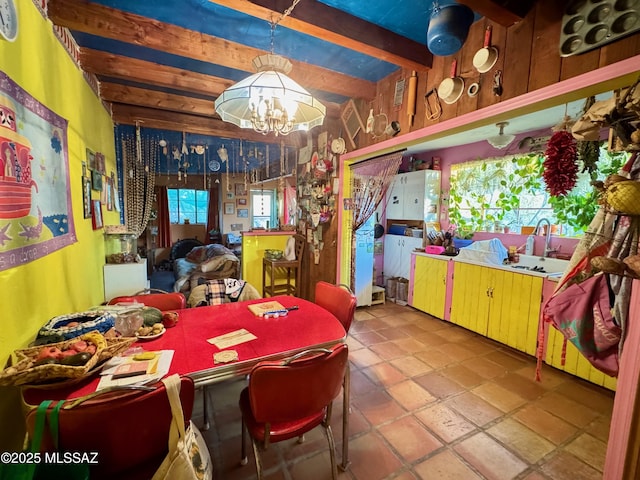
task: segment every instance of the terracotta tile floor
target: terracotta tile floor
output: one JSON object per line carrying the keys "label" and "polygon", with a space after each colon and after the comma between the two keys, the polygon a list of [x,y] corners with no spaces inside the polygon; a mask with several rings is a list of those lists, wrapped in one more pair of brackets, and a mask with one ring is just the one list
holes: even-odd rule
{"label": "terracotta tile floor", "polygon": [[[451,324],[433,318],[408,307],[388,303],[358,310],[348,338],[351,365],[350,468],[338,474],[341,480],[480,479],[574,480],[601,479],[613,401],[613,393],[545,366],[542,373],[542,384],[534,381],[535,359]],[[209,389],[209,400],[213,418],[212,427],[205,434],[215,466],[217,480],[256,479],[253,455],[249,447],[249,465],[240,467],[240,417],[237,401],[244,379],[215,385]],[[317,480],[331,478],[327,443],[320,428],[308,433],[304,443],[298,444],[295,440],[272,445],[262,456],[267,480]],[[337,444],[337,459],[341,460],[342,436],[341,425],[342,405],[340,397],[335,403],[332,425]],[[202,396],[198,394],[194,420],[202,423]]]}

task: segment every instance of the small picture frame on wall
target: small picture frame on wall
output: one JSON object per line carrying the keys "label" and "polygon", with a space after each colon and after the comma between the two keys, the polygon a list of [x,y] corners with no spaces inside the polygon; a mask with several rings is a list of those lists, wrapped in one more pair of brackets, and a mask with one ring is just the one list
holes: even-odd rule
{"label": "small picture frame on wall", "polygon": [[231,202],[225,202],[224,207],[224,211],[225,215],[231,215],[235,213],[235,207],[233,203]]}
{"label": "small picture frame on wall", "polygon": [[232,191],[227,191],[226,194],[226,199],[231,200],[234,198],[234,192]]}
{"label": "small picture frame on wall", "polygon": [[237,217],[240,218],[248,218],[248,209],[238,209],[237,212]]}
{"label": "small picture frame on wall", "polygon": [[88,166],[90,170],[95,170],[96,168],[96,161],[95,152],[94,152],[88,148],[86,148],[86,153]]}
{"label": "small picture frame on wall", "polygon": [[103,175],[106,173],[105,166],[105,156],[101,153],[96,151],[95,156],[95,169]]}
{"label": "small picture frame on wall", "polygon": [[237,198],[236,201],[238,206],[246,206],[247,204],[247,199],[245,198]]}
{"label": "small picture frame on wall", "polygon": [[245,185],[242,183],[236,183],[235,186],[235,195],[238,196],[245,196],[247,195],[247,191]]}
{"label": "small picture frame on wall", "polygon": [[95,230],[103,228],[102,207],[100,200],[92,200],[91,205],[92,203],[92,224],[93,230]]}
{"label": "small picture frame on wall", "polygon": [[92,170],[91,175],[92,189],[98,191],[102,191],[103,187],[102,183],[102,174],[96,170]]}
{"label": "small picture frame on wall", "polygon": [[234,231],[240,231],[243,229],[243,225],[242,223],[239,223],[235,224],[231,224],[231,230]]}
{"label": "small picture frame on wall", "polygon": [[84,218],[86,219],[91,217],[91,180],[87,177],[82,177],[83,189],[83,198]]}

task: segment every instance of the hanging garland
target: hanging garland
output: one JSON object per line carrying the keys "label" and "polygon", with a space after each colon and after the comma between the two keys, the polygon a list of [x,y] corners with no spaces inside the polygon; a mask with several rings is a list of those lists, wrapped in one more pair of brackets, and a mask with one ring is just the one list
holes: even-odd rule
{"label": "hanging garland", "polygon": [[576,184],[578,171],[576,142],[571,133],[565,130],[561,130],[554,133],[548,141],[543,164],[543,176],[547,189],[552,196],[564,196],[573,189]]}

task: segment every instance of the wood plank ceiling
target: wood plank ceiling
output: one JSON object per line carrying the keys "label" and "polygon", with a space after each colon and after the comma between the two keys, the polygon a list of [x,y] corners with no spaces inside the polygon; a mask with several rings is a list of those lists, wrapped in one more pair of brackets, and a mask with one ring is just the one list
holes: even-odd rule
{"label": "wood plank ceiling", "polygon": [[[245,16],[247,25],[257,20],[268,26],[279,18],[278,28],[294,32],[301,39],[310,39],[306,62],[287,56],[294,66],[290,76],[326,104],[328,117],[338,117],[342,103],[351,98],[373,99],[376,95],[376,79],[371,80],[372,70],[354,73],[313,63],[319,40],[369,58],[385,67],[427,71],[432,64],[432,55],[422,43],[393,32],[381,22],[366,20],[316,0],[302,0],[287,17],[281,18],[284,11],[291,6],[290,0],[193,0],[180,3],[182,17],[171,23],[146,15],[123,10],[132,2],[109,0],[92,3],[82,0],[48,0],[48,16],[53,23],[69,29],[80,47],[80,62],[83,70],[98,77],[100,97],[110,106],[114,122],[133,125],[138,123],[151,128],[183,131],[226,138],[241,138],[254,141],[269,141],[264,136],[222,121],[214,112],[213,103],[220,93],[244,76],[254,73],[253,57],[269,52],[243,41],[249,35],[244,31],[222,37],[181,25],[190,25],[188,17],[201,14],[189,9],[200,1],[207,8],[223,9]],[[522,19],[535,0],[516,2],[501,0],[459,0],[477,12],[505,26]],[[189,65],[205,62],[216,66],[217,75],[192,69]],[[385,1],[389,8],[398,8],[405,2]],[[165,58],[180,58],[186,61],[169,61]],[[151,60],[145,51],[154,51]],[[123,43],[125,48],[112,48]],[[304,51],[304,43],[296,48]],[[440,4],[454,2],[441,0]]]}

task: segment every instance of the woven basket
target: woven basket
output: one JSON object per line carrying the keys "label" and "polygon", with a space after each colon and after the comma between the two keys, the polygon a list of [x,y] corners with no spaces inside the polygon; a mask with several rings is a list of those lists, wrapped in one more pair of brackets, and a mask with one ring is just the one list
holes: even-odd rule
{"label": "woven basket", "polygon": [[640,215],[640,181],[626,180],[628,181],[620,181],[613,184],[607,189],[606,200],[610,207],[621,214],[634,216],[635,215]]}
{"label": "woven basket", "polygon": [[10,385],[14,386],[47,383],[71,379],[77,379],[83,377],[97,365],[125,350],[136,340],[132,337],[113,339],[105,339],[99,332],[95,331],[71,340],[46,345],[46,347],[57,347],[62,350],[78,340],[86,340],[96,345],[96,353],[82,366],[73,366],[57,364],[48,364],[36,366],[32,366],[44,345],[15,351],[13,356],[14,360],[11,365],[0,372],[0,386]]}
{"label": "woven basket", "polygon": [[[116,315],[112,312],[96,310],[57,316],[48,321],[38,332],[38,338],[54,337],[54,339],[60,339],[68,340],[92,331],[98,331],[103,334],[115,326]],[[72,327],[66,327],[71,322],[77,322],[79,325]]]}

